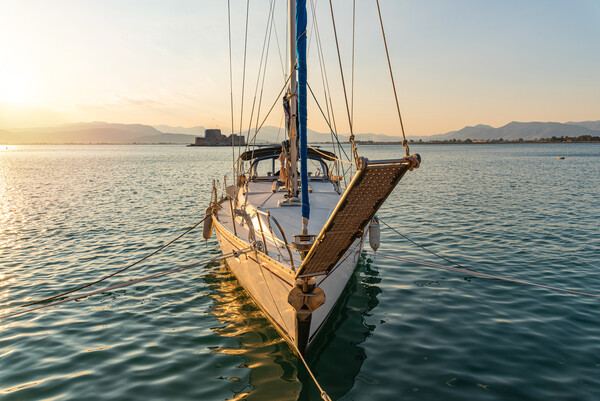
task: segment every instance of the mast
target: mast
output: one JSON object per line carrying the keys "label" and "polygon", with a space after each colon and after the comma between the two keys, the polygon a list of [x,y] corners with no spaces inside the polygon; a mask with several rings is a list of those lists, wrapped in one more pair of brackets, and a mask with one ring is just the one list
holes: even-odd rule
{"label": "mast", "polygon": [[298,109],[299,131],[300,155],[301,190],[302,206],[302,234],[308,234],[308,221],[310,213],[307,166],[307,66],[306,53],[307,47],[306,43],[307,31],[307,23],[306,0],[297,0],[297,10],[296,14],[297,22],[297,35],[298,85]]}
{"label": "mast", "polygon": [[298,148],[297,147],[297,83],[296,60],[296,0],[289,0],[288,8],[289,10],[289,32],[290,80],[288,92],[289,106],[289,117],[288,126],[290,145],[290,167],[291,171],[288,172],[291,182],[291,187],[287,189],[290,193],[291,197],[297,197],[298,192],[297,171]]}
{"label": "mast", "polygon": [[307,23],[306,0],[289,0],[289,30],[290,84],[286,101],[289,108],[288,128],[290,147],[290,170],[287,175],[291,180],[288,190],[289,197],[297,201],[298,191],[297,162],[299,157],[300,161],[302,212],[302,234],[308,234],[308,221],[310,213],[307,166],[307,76],[306,53],[306,31]]}

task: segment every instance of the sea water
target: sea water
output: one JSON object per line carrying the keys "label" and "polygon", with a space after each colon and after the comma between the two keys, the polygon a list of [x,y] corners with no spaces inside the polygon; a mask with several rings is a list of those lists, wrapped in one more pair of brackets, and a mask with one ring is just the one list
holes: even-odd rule
{"label": "sea water", "polygon": [[[600,400],[600,300],[429,268],[384,258],[383,253],[452,266],[417,247],[382,225],[380,255],[364,254],[333,315],[307,358],[320,384],[334,400]],[[301,364],[222,263],[216,262],[195,269],[0,321],[0,399],[7,400],[319,400],[319,393]],[[201,219],[209,202],[213,179],[222,188],[225,173],[232,182],[231,148],[188,148],[180,146],[10,146],[0,148],[0,315],[14,311],[23,303],[60,293],[111,273],[159,248]],[[407,174],[378,213],[383,221],[426,248],[458,264],[481,272],[600,295],[600,144],[507,144],[503,145],[413,145],[411,151],[422,154],[422,168]],[[90,289],[97,289],[220,254],[214,235],[207,243],[197,229],[146,261]],[[360,154],[373,160],[403,156],[404,148],[395,146],[360,146]]]}

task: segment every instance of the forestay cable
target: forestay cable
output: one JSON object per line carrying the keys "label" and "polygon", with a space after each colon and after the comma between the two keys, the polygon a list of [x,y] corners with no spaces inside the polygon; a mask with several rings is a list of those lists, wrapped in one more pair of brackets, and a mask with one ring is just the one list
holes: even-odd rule
{"label": "forestay cable", "polygon": [[395,83],[388,49],[386,37],[383,24],[379,2],[379,0],[376,0],[381,29],[385,48],[389,70],[394,93],[395,100],[403,138],[403,145],[406,152],[406,156],[410,155],[408,144],[406,137],[402,118],[399,105]]}

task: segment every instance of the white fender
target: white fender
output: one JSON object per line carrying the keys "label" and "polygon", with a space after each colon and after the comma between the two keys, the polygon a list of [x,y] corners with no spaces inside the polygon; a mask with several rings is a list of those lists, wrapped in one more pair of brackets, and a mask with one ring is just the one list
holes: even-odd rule
{"label": "white fender", "polygon": [[206,210],[205,218],[203,228],[203,236],[205,240],[207,240],[211,237],[213,229],[213,221],[212,212],[211,214],[212,208],[210,207],[209,206]]}
{"label": "white fender", "polygon": [[380,245],[380,224],[378,218],[374,216],[369,226],[369,241],[371,248],[376,252]]}

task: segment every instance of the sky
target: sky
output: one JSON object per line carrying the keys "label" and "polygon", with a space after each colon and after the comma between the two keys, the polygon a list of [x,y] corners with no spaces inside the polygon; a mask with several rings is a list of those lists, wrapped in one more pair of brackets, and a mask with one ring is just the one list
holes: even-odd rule
{"label": "sky", "polygon": [[[37,0],[0,0],[0,130],[90,121],[157,125],[217,127],[228,131],[233,124],[231,119],[227,0]],[[512,121],[571,121],[600,120],[600,1],[596,0],[424,0],[380,0],[382,13],[402,118],[408,135],[434,135],[476,124],[501,126]],[[234,109],[233,126],[235,131],[262,123],[268,110],[275,105],[264,124],[280,126],[283,114],[279,94],[287,75],[285,0],[249,0],[250,10],[246,15],[246,0],[231,0],[232,64]],[[352,77],[352,0],[332,0],[348,100],[355,132],[400,135],[400,129],[375,0],[356,0],[354,81]],[[322,64],[326,73],[335,125],[339,133],[350,132],[328,0],[306,0],[309,5],[309,82],[323,112],[327,115]],[[309,129],[327,133],[328,126],[315,101],[309,100]],[[264,82],[259,70],[264,41],[271,25]],[[245,17],[249,15],[245,68],[244,70]],[[269,25],[270,3],[274,1],[274,23]],[[317,43],[321,43],[323,56],[321,65]]]}

